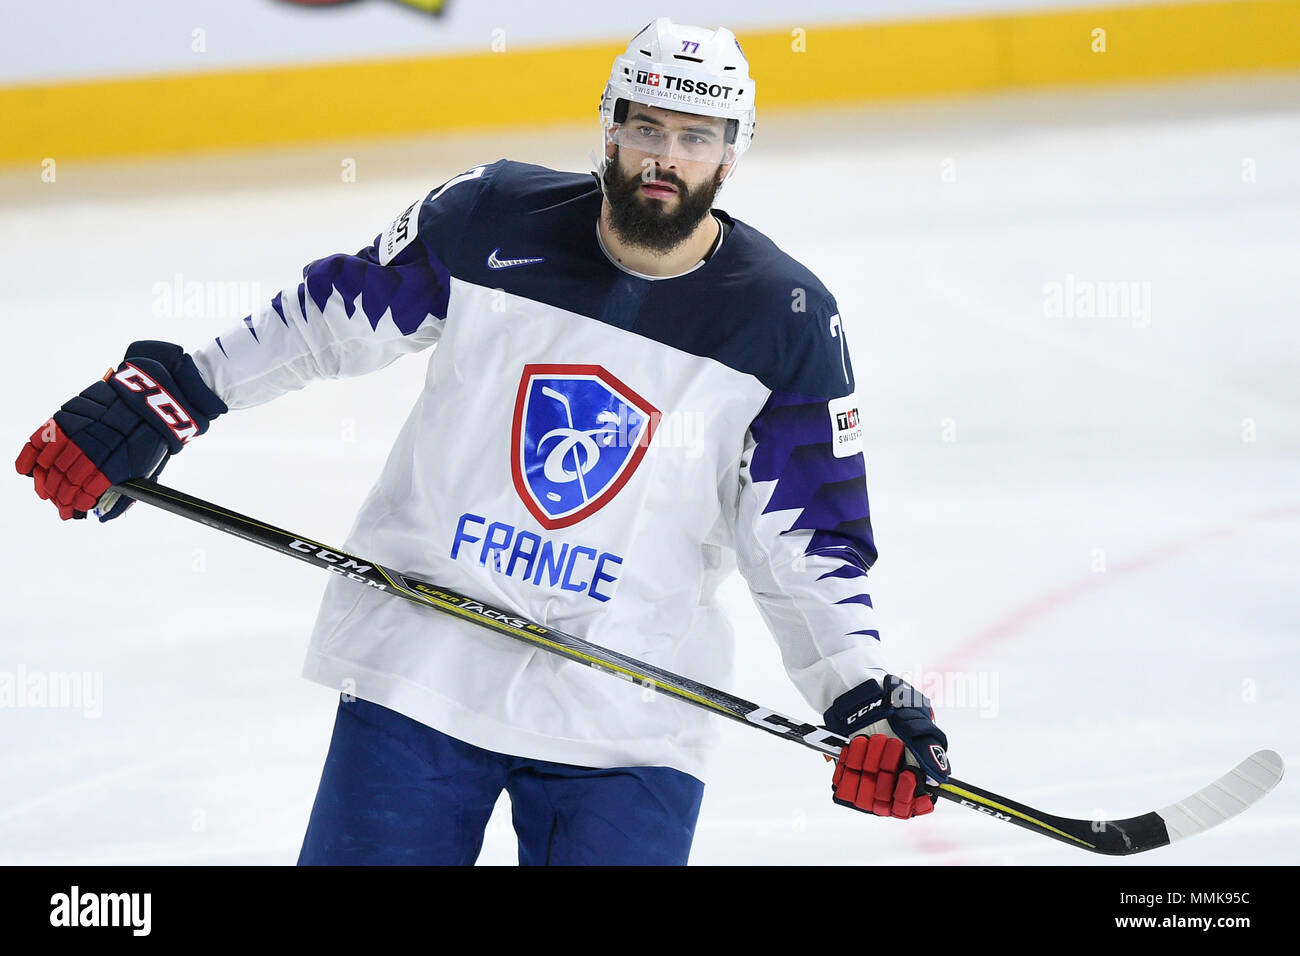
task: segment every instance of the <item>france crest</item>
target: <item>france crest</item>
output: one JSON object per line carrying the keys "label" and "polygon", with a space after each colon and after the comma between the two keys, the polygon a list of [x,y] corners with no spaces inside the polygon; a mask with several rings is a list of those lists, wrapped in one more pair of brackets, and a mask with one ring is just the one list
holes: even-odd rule
{"label": "france crest", "polygon": [[594,365],[529,365],[523,368],[513,416],[511,456],[514,486],[527,508],[545,529],[552,530],[571,526],[602,508],[626,484],[643,458],[660,418],[660,411],[602,367]]}

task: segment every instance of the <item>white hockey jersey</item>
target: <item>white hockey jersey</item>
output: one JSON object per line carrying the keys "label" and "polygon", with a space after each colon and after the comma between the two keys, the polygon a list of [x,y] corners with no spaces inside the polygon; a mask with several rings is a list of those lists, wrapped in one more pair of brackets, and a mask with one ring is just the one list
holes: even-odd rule
{"label": "white hockey jersey", "polygon": [[[715,210],[729,230],[708,261],[681,276],[653,279],[624,271],[603,249],[596,226],[603,196],[595,177],[502,160],[455,177],[407,209],[367,249],[312,261],[300,283],[193,355],[202,376],[232,410],[256,405],[317,379],[361,375],[433,345],[426,383],[347,539],[346,549],[713,686],[730,689],[733,633],[714,596],[720,582],[738,565],[781,651],[790,679],[819,715],[837,695],[885,671],[865,578],[875,556],[850,362],[835,302],[815,276],[746,224]],[[661,695],[653,698],[607,675],[331,576],[312,637],[303,673],[490,751],[592,767],[664,765],[701,777],[718,718]]]}

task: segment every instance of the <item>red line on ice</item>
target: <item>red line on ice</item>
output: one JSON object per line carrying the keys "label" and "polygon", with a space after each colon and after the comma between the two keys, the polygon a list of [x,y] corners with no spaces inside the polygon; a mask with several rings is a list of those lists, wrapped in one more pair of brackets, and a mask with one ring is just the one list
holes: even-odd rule
{"label": "red line on ice", "polygon": [[[1016,635],[1036,620],[1085,595],[1099,589],[1117,576],[1152,568],[1188,553],[1214,540],[1233,536],[1257,524],[1300,516],[1300,503],[1275,507],[1249,515],[1246,519],[1177,538],[1159,545],[1130,559],[1109,564],[1106,573],[1093,574],[1052,590],[1016,608],[989,626],[960,641],[941,659],[937,669],[942,672],[958,670],[981,652]],[[915,835],[922,849],[929,854],[957,854],[962,848],[919,828]],[[951,862],[965,862],[959,858]]]}
{"label": "red line on ice", "polygon": [[978,653],[1016,634],[1031,622],[1086,594],[1099,589],[1119,575],[1148,569],[1190,552],[1211,541],[1236,535],[1256,524],[1300,516],[1300,504],[1272,508],[1250,515],[1246,519],[1177,538],[1157,546],[1130,559],[1109,564],[1105,572],[1093,574],[1057,588],[1016,608],[984,629],[957,643],[941,660],[937,669],[941,671],[958,670]]}

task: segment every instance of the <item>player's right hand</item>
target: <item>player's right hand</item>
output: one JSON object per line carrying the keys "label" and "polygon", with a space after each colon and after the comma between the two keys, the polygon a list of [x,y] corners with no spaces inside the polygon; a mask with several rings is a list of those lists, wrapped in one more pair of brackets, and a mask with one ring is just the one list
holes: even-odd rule
{"label": "player's right hand", "polygon": [[935,787],[947,780],[951,772],[947,754],[948,738],[935,724],[931,701],[905,681],[895,675],[886,675],[883,683],[871,678],[837,698],[825,714],[826,727],[850,739],[838,756],[832,784],[833,800],[838,804],[876,815],[907,819],[933,812]]}
{"label": "player's right hand", "polygon": [[905,748],[901,740],[886,733],[853,736],[837,758],[832,784],[833,799],[835,803],[880,816],[889,816],[905,819],[934,812],[933,796],[924,783],[918,780],[919,770],[904,761]]}
{"label": "player's right hand", "polygon": [[121,365],[68,401],[33,433],[14,463],[19,474],[32,477],[37,495],[52,502],[63,520],[84,518],[103,499],[96,513],[102,522],[113,519],[126,510],[134,500],[106,493],[114,483],[157,476],[170,456],[178,452],[194,436],[206,432],[211,420],[229,409],[207,386],[190,357],[177,345],[146,340],[131,344]]}

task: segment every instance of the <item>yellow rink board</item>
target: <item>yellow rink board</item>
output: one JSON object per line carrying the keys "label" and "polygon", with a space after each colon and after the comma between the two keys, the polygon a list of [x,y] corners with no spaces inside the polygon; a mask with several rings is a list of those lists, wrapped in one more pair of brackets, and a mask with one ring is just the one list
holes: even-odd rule
{"label": "yellow rink board", "polygon": [[[571,46],[279,67],[150,76],[0,88],[0,164],[39,164],[42,159],[117,157],[553,123],[594,120],[600,93],[621,41]],[[1141,82],[1249,72],[1300,70],[1300,0],[1247,0],[1230,2],[1105,7],[925,20],[826,25],[740,32],[757,83],[760,121],[764,109],[853,103],[1034,88]]]}

